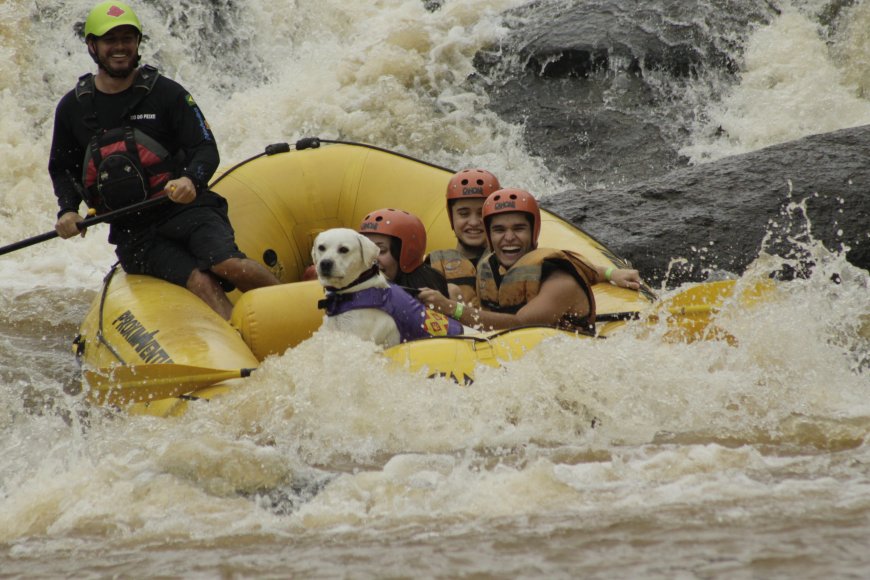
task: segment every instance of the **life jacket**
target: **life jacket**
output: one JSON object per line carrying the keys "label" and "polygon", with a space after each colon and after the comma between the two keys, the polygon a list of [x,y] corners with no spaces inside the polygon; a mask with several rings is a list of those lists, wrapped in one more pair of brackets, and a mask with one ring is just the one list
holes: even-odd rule
{"label": "life jacket", "polygon": [[436,250],[429,254],[429,262],[432,267],[443,274],[449,284],[453,284],[459,287],[461,299],[465,303],[476,307],[480,306],[476,291],[476,275],[477,271],[474,263],[455,249]]}
{"label": "life jacket", "polygon": [[[83,166],[84,201],[99,214],[163,195],[166,183],[173,177],[176,167],[171,155],[160,143],[143,132],[127,124],[110,130],[105,130],[99,126],[94,103],[95,84],[93,75],[89,73],[80,77],[75,89],[76,98],[85,111],[84,124],[95,133],[87,145]],[[125,120],[151,91],[160,75],[156,68],[146,65],[140,69],[132,88],[137,94],[122,114],[120,119]]]}
{"label": "life jacket", "polygon": [[590,310],[588,316],[582,317],[567,312],[556,324],[558,328],[585,333],[594,332],[595,310],[594,296],[591,291],[592,281],[597,277],[595,269],[586,262],[580,255],[573,252],[544,248],[539,248],[529,252],[521,258],[501,277],[498,271],[498,263],[494,254],[490,254],[481,259],[478,265],[477,292],[482,308],[495,312],[516,313],[540,292],[544,261],[556,261],[567,264],[573,269],[580,284],[587,296]]}
{"label": "life jacket", "polygon": [[357,292],[343,293],[330,292],[324,300],[318,301],[318,308],[326,310],[327,315],[332,316],[356,309],[369,308],[377,308],[387,313],[394,319],[399,330],[401,342],[439,336],[453,336],[463,334],[463,327],[459,322],[427,307],[412,297],[399,286],[391,284],[389,288],[369,288]]}

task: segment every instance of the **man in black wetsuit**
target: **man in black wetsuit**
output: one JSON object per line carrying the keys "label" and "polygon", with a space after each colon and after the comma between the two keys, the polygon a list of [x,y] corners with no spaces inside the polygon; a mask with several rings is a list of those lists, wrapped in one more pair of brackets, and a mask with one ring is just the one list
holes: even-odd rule
{"label": "man in black wetsuit", "polygon": [[138,67],[141,26],[135,13],[124,3],[111,1],[98,4],[90,13],[85,24],[85,38],[89,53],[98,66],[97,75],[83,75],[75,87],[60,100],[56,110],[49,169],[59,207],[56,230],[60,237],[69,238],[79,234],[80,204],[83,200],[99,213],[124,207],[152,197],[166,196],[172,201],[112,220],[109,238],[126,273],[151,275],[188,288],[227,320],[233,308],[224,291],[224,285],[234,285],[243,291],[280,283],[266,267],[246,257],[237,247],[227,213],[227,200],[208,189],[208,182],[220,163],[216,142],[206,120],[190,94],[179,84],[161,75],[151,66]]}

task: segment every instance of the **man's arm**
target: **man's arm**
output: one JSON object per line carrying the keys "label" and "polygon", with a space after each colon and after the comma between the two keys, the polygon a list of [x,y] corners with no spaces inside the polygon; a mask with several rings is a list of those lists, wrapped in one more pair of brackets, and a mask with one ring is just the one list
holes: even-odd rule
{"label": "man's arm", "polygon": [[55,230],[62,239],[85,234],[76,225],[84,219],[78,213],[82,199],[79,186],[76,181],[82,174],[82,167],[84,155],[84,149],[77,139],[71,127],[67,124],[72,96],[68,94],[61,101],[56,108],[52,140],[49,157],[48,169],[59,208],[55,226]]}
{"label": "man's arm", "polygon": [[85,152],[84,148],[78,141],[67,121],[71,95],[67,95],[58,105],[55,114],[53,132],[48,165],[48,170],[56,197],[59,209],[57,216],[61,217],[66,213],[72,212],[77,214],[81,203],[83,201],[75,180],[80,179],[82,174],[82,166]]}
{"label": "man's arm", "polygon": [[[515,314],[488,311],[465,305],[459,309],[459,301],[446,298],[438,292],[430,289],[422,289],[418,299],[424,303],[447,315],[455,318],[463,324],[485,330],[505,329],[534,324],[555,325],[565,313],[572,312],[585,317],[589,311],[588,299],[584,290],[572,275],[562,270],[555,270],[541,285],[539,293]],[[585,311],[577,311],[582,309],[585,304]]]}
{"label": "man's arm", "polygon": [[185,92],[180,97],[176,104],[177,110],[177,120],[176,127],[178,143],[185,154],[185,162],[181,170],[181,176],[189,178],[195,185],[198,191],[205,189],[218,167],[220,162],[219,151],[213,134],[201,110],[195,102],[190,94]]}
{"label": "man's arm", "polygon": [[597,278],[592,283],[601,283],[608,282],[616,286],[630,289],[639,290],[642,283],[638,270],[610,267],[594,266]]}

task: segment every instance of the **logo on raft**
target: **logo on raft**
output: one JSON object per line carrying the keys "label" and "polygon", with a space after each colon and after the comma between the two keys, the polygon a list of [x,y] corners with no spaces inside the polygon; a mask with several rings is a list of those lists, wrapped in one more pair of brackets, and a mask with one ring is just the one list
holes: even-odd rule
{"label": "logo on raft", "polygon": [[459,385],[469,386],[474,382],[473,378],[463,372],[461,378],[456,374],[452,372],[437,372],[426,376],[429,378],[434,378],[439,377],[444,378],[448,378],[452,380]]}
{"label": "logo on raft", "polygon": [[170,363],[174,362],[155,337],[159,330],[149,332],[135,317],[129,309],[111,322],[118,332],[133,348],[145,363]]}

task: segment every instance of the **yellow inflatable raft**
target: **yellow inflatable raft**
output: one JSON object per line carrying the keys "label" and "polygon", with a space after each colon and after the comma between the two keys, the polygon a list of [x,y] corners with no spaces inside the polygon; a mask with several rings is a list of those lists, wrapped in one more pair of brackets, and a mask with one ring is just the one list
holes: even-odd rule
{"label": "yellow inflatable raft", "polygon": [[[127,406],[131,412],[164,415],[181,413],[190,399],[207,398],[244,383],[239,370],[254,368],[267,356],[280,354],[314,334],[324,318],[316,303],[324,296],[317,281],[300,282],[303,272],[311,262],[310,251],[316,234],[334,227],[356,228],[369,211],[383,207],[401,208],[418,216],[427,227],[429,251],[455,245],[446,210],[444,190],[453,171],[369,145],[306,140],[309,147],[269,146],[264,153],[219,173],[211,187],[228,200],[231,218],[241,250],[268,266],[284,284],[230,296],[235,308],[229,324],[187,290],[151,277],[127,275],[117,268],[110,273],[86,316],[74,345],[94,400]],[[403,344],[384,352],[398,367],[452,377],[461,383],[471,382],[477,364],[497,365],[501,361],[518,357],[541,341],[562,331],[535,327],[468,337],[431,339]],[[540,246],[576,250],[595,264],[624,266],[624,262],[594,238],[552,213],[543,211]],[[600,318],[598,334],[606,334],[627,317],[650,307],[650,296],[601,283],[593,288]]]}

